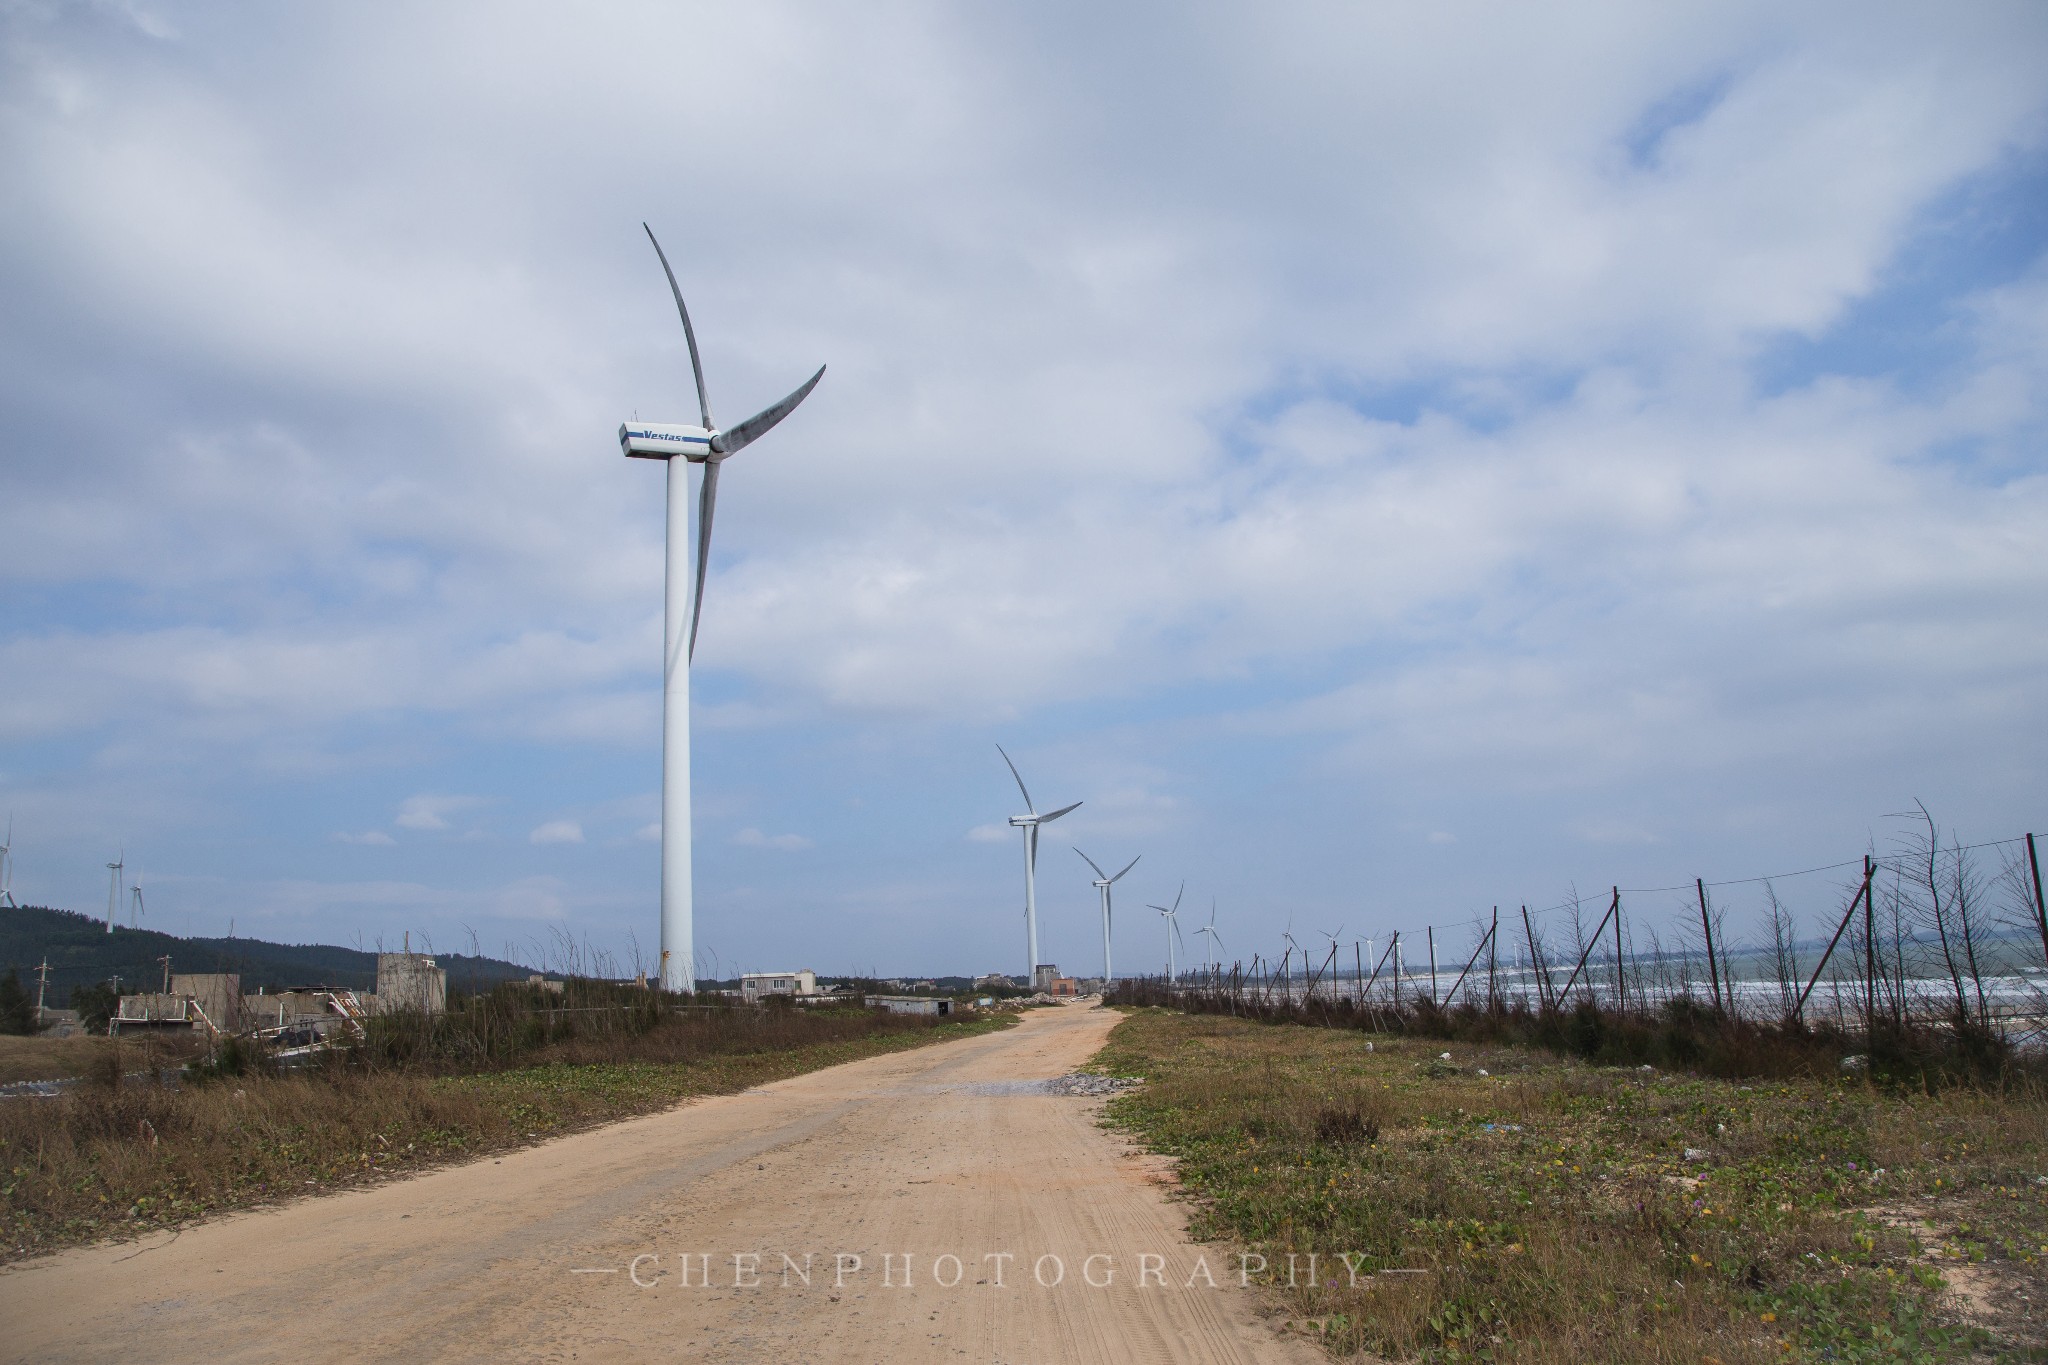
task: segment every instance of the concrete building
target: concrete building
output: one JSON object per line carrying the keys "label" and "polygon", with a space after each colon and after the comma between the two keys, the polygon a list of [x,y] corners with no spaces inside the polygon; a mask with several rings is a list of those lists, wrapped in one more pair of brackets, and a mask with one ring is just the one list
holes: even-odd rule
{"label": "concrete building", "polygon": [[1033,971],[1032,986],[1033,991],[1051,993],[1051,982],[1060,977],[1059,970],[1055,964],[1038,964]]}
{"label": "concrete building", "polygon": [[446,1011],[446,971],[437,967],[433,958],[424,954],[402,953],[378,953],[377,984],[374,1009],[380,1013],[405,1010],[434,1015]]}
{"label": "concrete building", "polygon": [[771,996],[812,997],[820,994],[815,973],[809,969],[789,972],[747,973],[740,977],[742,999],[750,1003],[756,1002]]}
{"label": "concrete building", "polygon": [[235,1032],[244,1026],[239,974],[173,974],[169,979],[169,991],[141,993],[121,997],[110,1023],[110,1033],[189,1028],[218,1033]]}
{"label": "concrete building", "polygon": [[922,996],[883,996],[871,995],[865,998],[869,1006],[900,1014],[948,1016],[953,1012],[953,1003],[950,999]]}

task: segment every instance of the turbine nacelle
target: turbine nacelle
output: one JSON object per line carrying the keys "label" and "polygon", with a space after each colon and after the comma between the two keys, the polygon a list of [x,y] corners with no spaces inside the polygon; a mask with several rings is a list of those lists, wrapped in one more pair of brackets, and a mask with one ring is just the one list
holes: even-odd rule
{"label": "turbine nacelle", "polygon": [[717,432],[694,426],[645,423],[621,424],[618,440],[626,457],[662,460],[681,457],[695,464],[713,460],[712,442]]}

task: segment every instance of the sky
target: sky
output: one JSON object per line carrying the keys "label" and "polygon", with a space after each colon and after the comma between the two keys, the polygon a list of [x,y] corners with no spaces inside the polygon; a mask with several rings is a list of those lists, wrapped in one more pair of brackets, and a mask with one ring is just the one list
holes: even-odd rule
{"label": "sky", "polygon": [[[2048,10],[2037,4],[938,4],[236,5],[0,2],[0,784],[19,899],[103,914],[117,855],[158,929],[417,946],[651,967],[658,945],[662,471],[618,453],[619,422],[692,420],[688,356],[642,221],[659,232],[691,305],[715,413],[730,423],[831,366],[800,411],[725,466],[694,684],[698,969],[1022,973],[1022,867],[1005,745],[1043,808],[1085,802],[1046,832],[1039,874],[1043,956],[1075,972],[1100,970],[1100,924],[1086,864],[1143,860],[1118,888],[1118,970],[1160,970],[1166,904],[1185,886],[1182,928],[1214,919],[1229,957],[1431,926],[1465,944],[1476,916],[1628,888],[1631,924],[1677,932],[1690,886],[1836,864],[1891,845],[1916,800],[1955,838],[1989,842],[2048,822]],[[1811,930],[1840,902],[1840,871],[1777,884]],[[1755,936],[1753,883],[1719,891],[1737,933]]]}

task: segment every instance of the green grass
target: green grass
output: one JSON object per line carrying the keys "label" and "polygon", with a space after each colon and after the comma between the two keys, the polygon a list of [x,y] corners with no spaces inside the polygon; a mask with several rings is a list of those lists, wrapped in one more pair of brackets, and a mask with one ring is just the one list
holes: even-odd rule
{"label": "green grass", "polygon": [[[1341,1355],[1366,1349],[1396,1359],[1558,1362],[2039,1360],[2048,1289],[2048,1104],[2039,1093],[1901,1095],[1838,1079],[1746,1083],[1561,1061],[1551,1055],[1141,1009],[1119,1026],[1096,1066],[1150,1082],[1110,1104],[1110,1120],[1178,1161],[1198,1237],[1234,1243],[1272,1265],[1267,1277],[1294,1318]],[[1324,1284],[1307,1287],[1305,1254],[1314,1252]],[[1297,1257],[1295,1286],[1285,1287],[1289,1253]]]}

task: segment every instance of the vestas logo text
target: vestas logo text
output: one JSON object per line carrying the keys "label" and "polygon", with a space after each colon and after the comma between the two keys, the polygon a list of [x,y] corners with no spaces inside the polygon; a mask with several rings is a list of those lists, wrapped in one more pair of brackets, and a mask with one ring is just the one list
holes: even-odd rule
{"label": "vestas logo text", "polygon": [[629,439],[654,440],[683,443],[709,444],[710,438],[686,436],[671,433],[629,429],[624,432],[624,436]]}

